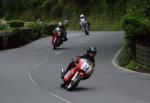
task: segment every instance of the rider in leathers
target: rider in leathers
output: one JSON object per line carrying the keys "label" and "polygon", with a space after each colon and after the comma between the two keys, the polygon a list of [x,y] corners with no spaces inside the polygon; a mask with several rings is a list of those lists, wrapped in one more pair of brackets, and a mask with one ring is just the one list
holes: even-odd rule
{"label": "rider in leathers", "polygon": [[[58,38],[62,37],[60,36],[61,34],[60,29],[61,28],[57,27],[53,30],[52,39],[52,44],[54,44],[54,41],[53,41],[56,35],[60,37]],[[62,45],[62,40],[60,41],[61,43]]]}
{"label": "rider in leathers", "polygon": [[[64,78],[65,74],[72,68],[74,68],[81,58],[85,58],[91,61],[94,65],[95,68],[95,59],[94,58],[97,52],[96,48],[92,46],[91,46],[87,49],[87,53],[83,55],[79,56],[76,57],[68,66],[66,70],[62,76],[61,78]],[[88,76],[83,79],[87,79],[91,76]]]}
{"label": "rider in leathers", "polygon": [[81,28],[82,26],[82,22],[85,21],[86,21],[89,27],[90,30],[90,24],[87,19],[82,13],[80,16],[80,20],[79,20]]}
{"label": "rider in leathers", "polygon": [[68,40],[67,35],[66,28],[61,21],[60,23],[59,21],[58,26],[60,29],[61,34],[61,38],[63,41],[67,41]]}

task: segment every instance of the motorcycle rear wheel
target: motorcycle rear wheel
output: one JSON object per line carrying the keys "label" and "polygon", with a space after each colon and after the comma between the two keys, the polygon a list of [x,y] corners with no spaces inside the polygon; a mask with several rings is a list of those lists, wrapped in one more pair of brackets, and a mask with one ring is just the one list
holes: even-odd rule
{"label": "motorcycle rear wheel", "polygon": [[53,46],[53,50],[56,50],[56,48],[57,47]]}

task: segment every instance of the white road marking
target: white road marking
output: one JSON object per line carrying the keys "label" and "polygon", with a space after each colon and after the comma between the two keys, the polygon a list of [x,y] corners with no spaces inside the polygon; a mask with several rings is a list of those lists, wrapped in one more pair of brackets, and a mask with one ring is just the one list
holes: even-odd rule
{"label": "white road marking", "polygon": [[[51,92],[49,92],[49,94],[63,101],[67,103],[74,103],[62,97],[55,94]],[[39,84],[36,83],[32,77],[31,73],[28,73],[28,74],[29,79],[33,85],[37,86]]]}
{"label": "white road marking", "polygon": [[33,79],[30,72],[29,74],[28,72],[29,81],[30,79],[31,83],[35,85],[36,87],[37,85],[37,84]]}
{"label": "white road marking", "polygon": [[44,63],[48,61],[48,58],[44,58],[44,60],[33,66],[34,69],[38,67]]}
{"label": "white road marking", "polygon": [[51,92],[49,94],[57,98],[66,102],[67,103],[74,103],[70,101],[69,100],[65,99],[64,98],[57,95]]}
{"label": "white road marking", "polygon": [[125,71],[129,72],[143,75],[148,76],[150,76],[150,74],[146,73],[137,72],[124,67],[119,66],[116,62],[116,60],[122,50],[122,47],[116,54],[113,59],[112,62],[113,65],[118,68],[124,71]]}
{"label": "white road marking", "polygon": [[65,51],[61,51],[59,52],[58,52],[54,55],[56,56],[61,54]]}
{"label": "white road marking", "polygon": [[[66,99],[55,94],[51,92],[49,92],[49,94],[67,103],[74,103]],[[32,67],[35,69],[44,63],[48,61],[48,58],[43,58],[45,59]],[[28,77],[32,84],[36,86],[38,85],[34,80],[32,77],[31,73],[28,73]],[[64,52],[62,51],[57,53],[54,55],[58,55]]]}

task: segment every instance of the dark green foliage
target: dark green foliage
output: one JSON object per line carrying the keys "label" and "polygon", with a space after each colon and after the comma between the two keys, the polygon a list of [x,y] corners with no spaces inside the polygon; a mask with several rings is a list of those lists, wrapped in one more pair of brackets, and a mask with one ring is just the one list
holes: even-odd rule
{"label": "dark green foliage", "polygon": [[[47,1],[45,0],[20,0],[23,2],[26,9],[28,8],[35,9],[39,7],[43,4],[43,2]],[[52,0],[48,0],[50,1]]]}
{"label": "dark green foliage", "polygon": [[[34,23],[27,23],[25,28],[14,28],[12,32],[9,36],[5,35],[1,36],[0,39],[0,49],[13,48],[21,46],[26,44],[34,40],[36,40],[43,37],[52,35],[52,32],[56,26],[55,24],[46,24],[41,22],[38,22]],[[3,45],[3,40],[2,38],[4,37],[8,37],[7,42],[8,43],[7,47],[4,48]],[[7,31],[6,32],[7,34]]]}
{"label": "dark green foliage", "polygon": [[124,66],[128,65],[130,61],[133,57],[133,53],[131,49],[132,48],[126,47],[124,47],[118,58],[118,63],[120,66]]}
{"label": "dark green foliage", "polygon": [[[0,49],[14,48],[17,47],[24,45],[34,40],[36,40],[43,37],[52,35],[52,33],[55,27],[56,27],[56,23],[46,23],[39,21],[35,22],[26,22],[24,27],[20,28],[17,28],[9,29],[9,31],[8,33],[8,29],[3,30],[4,34],[3,32],[3,35],[1,35],[0,40]],[[3,43],[3,38],[7,38],[6,42],[7,42],[8,45],[6,46],[2,45],[6,43]],[[6,27],[7,29],[8,27],[7,28],[8,25],[6,24],[11,22],[6,22],[8,23],[1,23],[0,28],[2,24],[2,26],[7,26]],[[3,27],[1,27],[3,28],[5,27]],[[7,34],[9,33],[9,35]]]}
{"label": "dark green foliage", "polygon": [[[12,11],[19,12],[17,11],[24,13],[21,11],[25,11],[31,9],[29,10],[34,11],[33,13],[39,9],[39,8],[42,9],[47,12],[48,15],[46,16],[54,16],[54,17],[58,16],[60,19],[63,13],[64,14],[63,12],[69,11],[68,14],[69,12],[72,17],[73,13],[77,13],[75,14],[78,15],[81,13],[87,14],[89,15],[94,12],[94,13],[99,14],[107,13],[113,15],[113,13],[117,14],[117,10],[118,11],[121,9],[119,8],[124,8],[124,4],[125,5],[127,1],[125,0],[91,0],[2,0],[2,5],[5,9],[5,14],[11,14]],[[71,11],[69,10],[70,8],[71,10]],[[108,12],[103,12],[106,11]],[[124,11],[123,12],[124,14]],[[43,15],[43,12],[42,13]]]}
{"label": "dark green foliage", "polygon": [[[133,61],[136,57],[136,51],[135,44],[138,43],[146,45],[144,44],[150,44],[150,14],[149,10],[150,6],[150,0],[130,0],[129,5],[130,3],[130,8],[125,16],[124,15],[123,27],[126,32],[125,37],[125,43],[124,48],[128,48],[126,49],[124,49],[123,53],[120,55],[122,55],[119,60],[120,65],[125,66],[126,66],[131,69],[135,67],[135,63]],[[129,55],[127,54],[131,54],[131,56]]]}
{"label": "dark green foliage", "polygon": [[34,33],[33,34],[33,39],[37,39],[43,36],[44,34],[43,30],[45,25],[45,24],[38,22],[32,22],[28,24],[27,27],[32,29]]}
{"label": "dark green foliage", "polygon": [[32,39],[32,30],[30,29],[14,29],[13,32],[12,36],[10,40],[12,40],[9,42],[13,43],[13,46],[20,46],[30,42]]}
{"label": "dark green foliage", "polygon": [[133,38],[138,41],[139,39],[140,41],[140,38],[144,36],[148,37],[150,34],[150,20],[149,20],[146,18],[138,18],[134,16],[129,15],[131,16],[126,16],[123,24],[123,27],[127,34],[126,35],[127,38]]}
{"label": "dark green foliage", "polygon": [[3,12],[3,17],[4,17],[8,20],[10,20],[12,18],[18,18],[19,14],[20,16],[23,10],[24,12],[25,8],[24,5],[23,0],[1,0],[2,9],[1,9]]}
{"label": "dark green foliage", "polygon": [[133,4],[134,3],[136,4],[129,10],[127,15],[124,18],[123,27],[126,32],[126,38],[131,39],[134,41],[133,43],[140,41],[141,41],[141,38],[150,38],[150,17],[147,15],[149,15],[149,11],[148,8],[150,8],[150,1],[148,0],[139,1],[141,0],[135,0],[134,2],[131,0]]}
{"label": "dark green foliage", "polygon": [[4,5],[2,4],[2,0],[0,0],[0,17],[3,17],[4,13]]}
{"label": "dark green foliage", "polygon": [[76,4],[81,7],[88,4],[90,1],[91,0],[86,1],[88,0],[73,0],[75,4]]}
{"label": "dark green foliage", "polygon": [[3,30],[7,28],[7,25],[3,24],[0,24],[0,30]]}
{"label": "dark green foliage", "polygon": [[55,0],[45,0],[42,5],[41,7],[45,9],[45,11],[46,9],[48,13],[49,11],[55,4],[56,3]]}
{"label": "dark green foliage", "polygon": [[63,9],[61,5],[57,5],[53,6],[52,10],[51,8],[50,14],[52,17],[53,18],[61,18],[62,16],[62,11]]}
{"label": "dark green foliage", "polygon": [[[9,20],[13,19],[32,20],[36,20],[34,19],[40,18],[45,21],[50,20],[52,21],[66,19],[70,20],[72,23],[70,24],[74,24],[73,29],[77,29],[78,27],[78,21],[76,21],[81,13],[85,14],[87,17],[91,17],[92,18],[96,16],[98,16],[97,19],[98,17],[97,21],[105,21],[102,23],[98,23],[98,25],[92,24],[94,25],[94,29],[92,30],[113,30],[115,27],[116,29],[115,30],[117,30],[121,28],[120,25],[117,25],[120,20],[126,11],[126,5],[128,1],[129,0],[1,0],[2,2],[2,8],[4,8],[2,15],[5,19]],[[100,19],[105,17],[109,19],[110,21],[109,20],[108,24],[103,24],[106,23],[108,22]],[[106,29],[100,28],[106,25]],[[114,24],[110,26],[109,24],[113,24],[112,23]],[[90,21],[93,22],[93,21],[94,20]],[[112,21],[114,22],[109,22]]]}
{"label": "dark green foliage", "polygon": [[17,20],[13,20],[6,23],[10,24],[8,25],[13,28],[24,27],[24,23],[25,24],[23,21]]}

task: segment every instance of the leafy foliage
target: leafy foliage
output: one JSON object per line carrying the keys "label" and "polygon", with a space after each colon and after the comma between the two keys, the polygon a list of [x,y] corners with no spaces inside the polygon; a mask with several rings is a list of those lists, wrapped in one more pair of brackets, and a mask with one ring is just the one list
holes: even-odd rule
{"label": "leafy foliage", "polygon": [[1,20],[0,25],[0,30],[3,30],[8,28],[8,24],[6,22],[2,22]]}
{"label": "leafy foliage", "polygon": [[150,40],[150,18],[149,13],[150,13],[148,9],[150,8],[150,1],[148,0],[144,0],[142,1],[138,0],[134,0],[134,3],[133,1],[131,2],[136,4],[129,10],[127,15],[124,18],[123,27],[126,32],[126,38],[128,38],[134,40],[134,43],[141,40],[141,38],[149,38]]}
{"label": "leafy foliage", "polygon": [[[49,20],[60,20],[65,19],[70,20],[71,24],[75,24],[72,27],[78,28],[78,21],[76,21],[81,13],[85,14],[88,17],[94,18],[96,15],[98,19],[95,20],[98,21],[104,21],[100,19],[106,17],[108,18],[110,23],[107,23],[107,21],[101,22],[103,23],[97,23],[100,24],[95,26],[95,23],[94,26],[93,30],[102,30],[104,29],[100,27],[103,27],[105,25],[104,30],[109,30],[107,29],[114,28],[110,30],[121,28],[121,25],[118,25],[118,20],[120,23],[120,20],[122,17],[126,12],[126,8],[127,2],[130,0],[0,0],[0,7],[1,7],[3,11],[0,11],[0,16],[5,17],[5,19],[9,20],[14,19],[32,20],[32,21],[39,18],[46,21]],[[110,26],[109,24],[113,24],[111,23],[115,24]],[[115,22],[110,22],[113,21]],[[103,24],[104,23],[105,23],[107,24]]]}
{"label": "leafy foliage", "polygon": [[127,47],[124,47],[118,58],[118,63],[120,66],[124,66],[128,65],[133,56],[132,53],[133,55],[131,48]]}
{"label": "leafy foliage", "polygon": [[24,23],[25,24],[23,21],[17,20],[13,20],[8,22],[6,23],[8,23],[10,27],[16,28],[20,27],[24,27]]}
{"label": "leafy foliage", "polygon": [[[125,44],[124,46],[129,49],[122,51],[124,52],[122,57],[120,57],[120,65],[123,65],[128,67],[132,69],[135,65],[136,64],[132,61],[136,59],[136,51],[135,44],[138,43],[145,45],[145,44],[150,46],[150,11],[149,13],[150,5],[150,1],[148,0],[130,0],[129,4],[130,6],[126,15],[124,16],[123,27],[126,32],[125,37]],[[132,55],[130,59],[128,59],[129,56],[127,55],[126,57],[126,54],[130,54]],[[128,51],[129,50],[131,51]]]}

